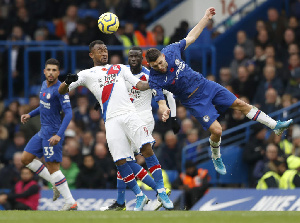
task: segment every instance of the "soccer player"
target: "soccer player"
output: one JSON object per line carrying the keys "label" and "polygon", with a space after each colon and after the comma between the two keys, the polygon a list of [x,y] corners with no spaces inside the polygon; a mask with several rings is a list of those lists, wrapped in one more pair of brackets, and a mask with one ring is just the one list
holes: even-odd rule
{"label": "soccer player", "polygon": [[126,161],[129,159],[134,160],[134,155],[131,146],[131,142],[142,153],[146,160],[146,163],[152,174],[156,185],[155,188],[158,193],[158,198],[163,204],[165,208],[172,209],[173,205],[166,193],[163,182],[161,167],[153,151],[151,146],[154,140],[146,126],[138,116],[135,107],[131,102],[126,87],[125,80],[141,90],[145,90],[149,89],[148,82],[142,81],[132,75],[129,69],[124,65],[108,65],[108,52],[104,42],[97,40],[92,42],[89,46],[90,51],[89,55],[92,59],[94,63],[94,68],[84,70],[74,75],[68,75],[65,81],[59,86],[59,93],[64,94],[74,89],[79,86],[85,86],[92,92],[101,106],[102,116],[105,122],[106,136],[110,152],[121,176],[128,187],[134,192],[137,197],[137,201],[134,210],[140,212],[149,200],[146,195],[142,192],[136,181],[131,165]]}
{"label": "soccer player", "polygon": [[[58,92],[58,88],[61,83],[58,79],[60,65],[58,60],[51,58],[46,61],[44,72],[46,80],[42,84],[40,92],[40,106],[28,114],[23,114],[21,117],[21,121],[24,125],[30,118],[40,114],[41,126],[40,131],[31,138],[24,150],[21,158],[24,165],[44,179],[53,184],[54,192],[53,200],[56,200],[61,193],[65,200],[65,204],[61,210],[77,210],[78,207],[70,191],[65,177],[60,169],[60,163],[62,160],[62,146],[64,138],[64,133],[68,125],[72,118],[72,110],[68,94],[60,95]],[[40,158],[44,155],[47,168],[39,160],[35,159],[36,157]],[[65,115],[61,122],[61,111],[63,111]]]}
{"label": "soccer player", "polygon": [[211,134],[209,141],[212,152],[212,158],[216,171],[222,174],[226,174],[226,169],[222,161],[220,153],[220,147],[222,131],[222,127],[217,120],[219,116],[218,111],[223,112],[229,107],[240,111],[250,119],[257,121],[265,125],[274,130],[276,134],[281,134],[294,120],[289,120],[284,122],[276,121],[261,111],[237,98],[229,91],[220,85],[203,77],[200,73],[193,71],[181,58],[181,53],[198,38],[200,34],[209,21],[215,14],[215,9],[212,7],[207,9],[204,16],[199,22],[188,34],[186,38],[177,43],[166,46],[161,52],[154,48],[148,49],[146,55],[146,59],[150,66],[149,84],[153,91],[155,98],[159,105],[159,108],[163,115],[163,122],[168,119],[170,111],[163,96],[162,89],[165,89],[173,93],[190,112],[202,125],[205,130],[209,130]]}
{"label": "soccer player", "polygon": [[[149,132],[151,136],[154,128],[154,120],[152,112],[151,102],[152,98],[152,93],[151,89],[141,91],[131,84],[126,81],[126,85],[129,95],[130,99],[134,105],[137,111],[137,114],[146,125]],[[130,48],[128,55],[128,61],[130,70],[133,75],[141,80],[146,81],[149,79],[149,71],[146,67],[142,66],[143,56],[143,50],[139,47],[134,47]],[[125,197],[126,185],[121,176],[119,172],[117,174],[117,186],[118,194],[117,199],[112,205],[104,207],[100,209],[101,211],[112,210],[126,210]],[[128,160],[127,162],[131,167],[137,179],[140,180],[155,190],[156,185],[151,176],[149,176],[146,170],[141,166],[136,163],[136,160]],[[172,123],[172,128],[175,134],[179,131],[180,127],[176,120],[176,103],[172,93],[164,90],[164,95],[167,97],[168,103],[171,109]],[[158,201],[157,206],[153,209],[158,210],[162,206],[162,202]],[[135,148],[134,144],[131,144],[131,149],[136,152],[138,152],[138,148]],[[100,104],[97,102],[95,105],[95,109],[98,110]]]}

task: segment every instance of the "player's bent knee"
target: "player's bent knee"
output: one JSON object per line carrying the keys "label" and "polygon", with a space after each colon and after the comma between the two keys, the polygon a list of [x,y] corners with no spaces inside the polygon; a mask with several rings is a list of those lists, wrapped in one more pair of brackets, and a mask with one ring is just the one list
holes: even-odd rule
{"label": "player's bent knee", "polygon": [[216,137],[221,137],[222,133],[222,129],[223,128],[217,127],[211,129],[211,134],[215,136]]}

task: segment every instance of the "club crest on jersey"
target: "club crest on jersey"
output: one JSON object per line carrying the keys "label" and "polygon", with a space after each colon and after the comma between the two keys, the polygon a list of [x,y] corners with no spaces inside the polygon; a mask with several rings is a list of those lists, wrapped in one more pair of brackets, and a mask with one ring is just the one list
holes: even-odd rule
{"label": "club crest on jersey", "polygon": [[64,98],[64,99],[68,100],[69,99],[69,95],[65,95]]}
{"label": "club crest on jersey", "polygon": [[49,92],[46,97],[48,99],[52,98],[51,97],[51,94]]}
{"label": "club crest on jersey", "polygon": [[205,122],[209,122],[210,118],[208,115],[205,115],[203,118],[204,123]]}
{"label": "club crest on jersey", "polygon": [[175,65],[178,66],[179,66],[180,62],[180,60],[178,59],[175,60]]}

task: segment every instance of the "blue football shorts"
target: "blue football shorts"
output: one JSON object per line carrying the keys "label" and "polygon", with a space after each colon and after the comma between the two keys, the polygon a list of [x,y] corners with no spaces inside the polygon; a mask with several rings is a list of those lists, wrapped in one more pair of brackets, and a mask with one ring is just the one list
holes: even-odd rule
{"label": "blue football shorts", "polygon": [[[62,160],[62,149],[63,141],[63,137],[58,144],[54,146],[50,146],[49,143],[48,139],[43,139],[45,138],[40,137],[39,133],[36,133],[30,140],[26,146],[24,150],[25,151],[34,155],[39,158],[43,157],[44,155],[45,162],[61,162]],[[49,140],[51,137],[50,135]]]}
{"label": "blue football shorts", "polygon": [[217,83],[212,81],[207,80],[206,83],[202,89],[199,88],[190,98],[184,101],[181,101],[182,105],[186,107],[190,112],[201,124],[206,131],[211,125],[219,116],[218,112],[225,112],[233,103],[237,98],[237,97],[225,88]]}

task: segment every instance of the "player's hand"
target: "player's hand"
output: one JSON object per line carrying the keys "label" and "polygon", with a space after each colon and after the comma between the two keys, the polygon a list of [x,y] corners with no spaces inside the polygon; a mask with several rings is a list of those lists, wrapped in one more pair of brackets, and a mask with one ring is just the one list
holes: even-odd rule
{"label": "player's hand", "polygon": [[211,18],[216,14],[215,9],[214,7],[211,7],[207,9],[205,13],[205,16],[209,18],[209,19],[213,19]]}
{"label": "player's hand", "polygon": [[73,82],[76,82],[78,79],[78,75],[76,74],[69,74],[71,73],[67,74],[66,78],[64,82],[68,85],[69,85]]}
{"label": "player's hand", "polygon": [[52,146],[54,146],[58,144],[61,139],[61,137],[57,135],[55,135],[51,137],[48,141],[49,141],[49,145]]}
{"label": "player's hand", "polygon": [[100,107],[100,103],[97,101],[94,105],[94,110],[98,111]]}
{"label": "player's hand", "polygon": [[162,114],[162,121],[165,122],[166,122],[169,117],[170,113],[170,109],[165,110]]}
{"label": "player's hand", "polygon": [[171,126],[174,133],[175,134],[177,134],[179,132],[180,128],[180,126],[178,122],[177,121],[176,117],[171,117]]}
{"label": "player's hand", "polygon": [[2,204],[6,203],[8,196],[5,194],[1,194],[0,197],[0,204]]}
{"label": "player's hand", "polygon": [[28,114],[23,114],[21,117],[21,122],[24,124],[29,120],[31,116]]}

